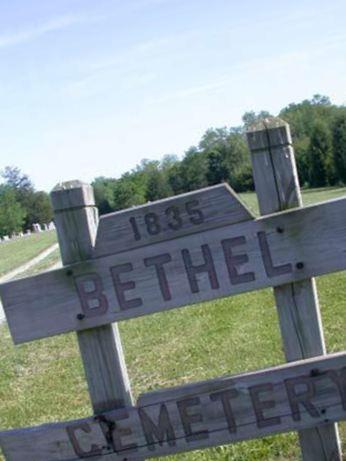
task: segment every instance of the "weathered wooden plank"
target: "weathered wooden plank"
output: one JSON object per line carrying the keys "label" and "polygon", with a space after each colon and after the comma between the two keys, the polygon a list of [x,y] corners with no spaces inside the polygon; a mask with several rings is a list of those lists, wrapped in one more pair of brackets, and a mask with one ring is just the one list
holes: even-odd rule
{"label": "weathered wooden plank", "polygon": [[253,168],[253,173],[259,207],[261,215],[269,214],[284,210],[301,206],[302,202],[299,185],[291,136],[288,124],[278,118],[274,118],[264,121],[260,121],[247,131],[247,139],[251,153],[251,157]]}
{"label": "weathered wooden plank", "polygon": [[[257,196],[261,213],[263,215],[303,205],[302,202],[291,137],[288,124],[277,118],[262,121],[251,129],[247,134],[249,144],[252,155],[253,171]],[[285,354],[288,361],[292,361],[320,355],[326,352],[316,287],[314,279],[307,279],[299,282],[277,286],[274,290]],[[336,461],[342,458],[337,429],[333,423],[322,427],[308,429],[299,433],[302,454],[304,461]]]}
{"label": "weathered wooden plank", "polygon": [[93,188],[89,186],[89,185],[78,180],[73,180],[60,183],[54,188],[50,195],[53,208],[56,211],[62,211],[76,209],[76,208],[83,209],[87,207],[95,208],[95,202]]}
{"label": "weathered wooden plank", "polygon": [[292,210],[251,221],[207,231],[152,245],[111,256],[88,261],[33,277],[3,284],[0,291],[8,322],[14,341],[18,343],[73,330],[80,330],[138,316],[270,286],[276,286],[346,268],[346,199],[339,199],[300,209]]}
{"label": "weathered wooden plank", "polygon": [[8,461],[75,461],[85,458],[96,461],[106,460],[127,461],[176,453],[265,436],[271,434],[324,425],[328,421],[338,421],[346,418],[346,353],[340,353],[231,377],[226,377],[147,394],[139,399],[137,406],[105,413],[97,417],[5,432],[0,432],[0,445]]}
{"label": "weathered wooden plank", "polygon": [[100,220],[97,235],[94,253],[95,257],[108,255],[179,237],[193,233],[253,219],[254,217],[229,186],[226,183],[184,194],[103,216]]}
{"label": "weathered wooden plank", "polygon": [[[132,399],[129,380],[123,354],[120,337],[117,325],[108,324],[103,326],[77,332],[78,341],[87,381],[92,406],[95,414],[105,411],[132,405]],[[59,184],[51,193],[52,202],[55,214],[55,221],[61,252],[62,260],[65,265],[91,258],[94,245],[98,221],[98,214],[94,199],[92,186],[76,181]]]}

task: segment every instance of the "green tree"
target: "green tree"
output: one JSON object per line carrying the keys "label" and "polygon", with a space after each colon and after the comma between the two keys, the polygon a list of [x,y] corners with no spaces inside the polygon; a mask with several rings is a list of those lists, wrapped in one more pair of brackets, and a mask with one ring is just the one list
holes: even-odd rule
{"label": "green tree", "polygon": [[309,153],[310,137],[306,135],[302,135],[302,136],[294,139],[294,148],[295,156],[297,167],[300,183],[303,186],[308,186],[310,178],[309,161]]}
{"label": "green tree", "polygon": [[309,171],[309,180],[311,186],[316,187],[321,187],[326,185],[330,181],[330,177],[328,177],[328,171],[330,160],[332,154],[331,135],[326,124],[321,121],[317,121],[314,126],[312,132],[308,151]]}
{"label": "green tree", "polygon": [[164,174],[164,171],[158,168],[156,168],[151,170],[148,174],[146,190],[146,195],[145,197],[147,201],[153,201],[168,197],[173,194],[173,192],[167,179]]}
{"label": "green tree", "polygon": [[324,95],[316,94],[315,94],[310,102],[314,105],[331,106],[331,102],[329,97]]}
{"label": "green tree", "polygon": [[333,155],[336,173],[337,179],[341,181],[345,184],[346,182],[346,110],[338,115],[333,124],[332,128],[333,150]]}
{"label": "green tree", "polygon": [[176,155],[165,155],[161,163],[161,169],[170,190],[170,195],[178,194],[184,192],[183,179],[181,175],[181,163]]}
{"label": "green tree", "polygon": [[208,184],[206,175],[207,173],[208,164],[206,155],[200,152],[195,146],[189,148],[185,155],[181,163],[180,168],[180,173],[184,192],[192,191],[201,188],[206,187]]}
{"label": "green tree", "polygon": [[33,191],[34,189],[33,185],[31,181],[27,175],[22,173],[19,167],[7,166],[1,171],[1,175],[4,180],[5,184],[6,184],[17,191],[19,190],[26,191]]}
{"label": "green tree", "polygon": [[166,170],[166,174],[167,180],[174,195],[179,194],[180,194],[186,191],[185,188],[185,183],[184,178],[182,172],[182,162],[178,162],[172,165],[171,164],[170,169]]}
{"label": "green tree", "polygon": [[253,189],[252,171],[249,151],[243,134],[237,129],[231,130],[228,139],[228,143],[227,154],[224,161],[229,173],[228,181],[231,186],[238,191]]}
{"label": "green tree", "polygon": [[250,111],[246,112],[243,116],[242,119],[244,126],[245,130],[249,128],[257,122],[261,120],[271,116],[270,112],[263,110],[259,112]]}
{"label": "green tree", "polygon": [[224,155],[220,152],[215,150],[208,153],[207,157],[208,163],[208,168],[206,173],[206,177],[209,185],[217,184],[227,180],[229,177],[229,173],[228,169],[225,164],[224,159]]}
{"label": "green tree", "polygon": [[[165,156],[162,161],[143,160],[134,170],[124,175],[118,180],[110,178],[96,179],[94,183],[96,199],[102,213],[151,200],[198,189],[208,185],[226,181],[237,191],[245,191],[254,188],[249,151],[245,139],[245,130],[258,121],[271,116],[269,111],[246,112],[243,117],[243,126],[214,128],[207,129],[197,146],[189,147],[181,161],[175,156]],[[333,105],[327,96],[316,94],[311,98],[298,103],[293,103],[282,109],[279,116],[289,123],[291,130],[300,180],[303,185],[322,186],[326,184],[334,184],[338,179],[346,182],[346,167],[343,157],[345,151],[344,144],[344,120],[339,118],[343,113],[346,118],[346,107]]]}
{"label": "green tree", "polygon": [[198,146],[200,151],[204,151],[206,152],[211,151],[221,144],[223,143],[227,143],[229,132],[226,126],[221,128],[211,128],[207,129],[203,135],[201,140]]}
{"label": "green tree", "polygon": [[53,217],[53,212],[49,196],[45,191],[39,191],[30,193],[28,199],[26,203],[26,212],[25,225],[27,228],[31,228],[33,223],[47,224],[52,221]]}
{"label": "green tree", "polygon": [[145,203],[145,197],[138,188],[135,183],[131,174],[127,173],[115,182],[113,190],[113,197],[114,209],[117,210],[125,209],[133,206]]}
{"label": "green tree", "polygon": [[[338,106],[332,105],[329,98],[326,96],[315,94],[310,101],[307,99],[299,103],[293,103],[281,110],[280,117],[289,123],[291,131],[299,175],[301,184],[310,184],[310,174],[311,170],[309,149],[311,139],[316,123],[324,123],[328,131],[331,131],[331,126],[333,121],[340,110]],[[329,183],[335,182],[335,171],[333,158],[329,157],[326,160],[326,174]]]}
{"label": "green tree", "polygon": [[143,160],[131,174],[131,179],[136,185],[138,191],[140,191],[140,195],[144,197],[145,201],[153,201],[170,196],[173,192],[168,181],[167,175],[165,173],[165,168],[169,168],[171,162],[168,156],[165,159],[165,163],[157,161]]}
{"label": "green tree", "polygon": [[228,144],[229,130],[225,127],[220,128],[209,128],[204,134],[199,144],[200,157],[205,156],[207,164],[206,177],[208,185],[214,185],[229,179],[229,171],[228,166],[226,163],[226,158],[228,154]]}
{"label": "green tree", "polygon": [[0,185],[0,236],[9,235],[21,231],[24,222],[25,216],[25,211],[17,200],[15,190],[11,187],[7,185]]}
{"label": "green tree", "polygon": [[96,177],[92,184],[94,191],[95,198],[95,202],[100,214],[101,215],[112,212],[115,208],[114,201],[114,191],[116,180],[112,178],[100,177]]}
{"label": "green tree", "polygon": [[35,190],[33,184],[27,175],[22,173],[20,169],[16,167],[11,166],[7,166],[1,171],[1,175],[4,181],[4,184],[13,190],[17,201],[21,206],[25,213],[24,228],[30,228],[33,222],[29,217],[31,209],[35,203],[35,196],[34,198]]}
{"label": "green tree", "polygon": [[210,185],[219,183],[226,180],[231,185],[238,190],[242,190],[250,186],[249,179],[249,171],[251,177],[251,170],[249,153],[242,130],[238,128],[229,128],[224,127],[219,129],[209,129],[203,136],[199,145],[200,153],[206,156],[207,160],[207,170],[206,177]]}

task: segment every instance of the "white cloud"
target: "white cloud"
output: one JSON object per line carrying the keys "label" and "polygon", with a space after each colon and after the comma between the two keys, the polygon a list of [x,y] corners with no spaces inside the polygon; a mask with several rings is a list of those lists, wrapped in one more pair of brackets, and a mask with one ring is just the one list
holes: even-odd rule
{"label": "white cloud", "polygon": [[208,81],[198,82],[193,86],[179,89],[165,94],[152,100],[150,104],[160,104],[181,99],[192,98],[199,94],[204,94],[221,90],[237,82],[239,75],[254,75],[254,79],[273,78],[284,77],[292,72],[293,69],[300,70],[304,69],[306,74],[311,70],[311,66],[313,62],[326,56],[330,51],[343,45],[346,40],[346,34],[339,34],[322,40],[314,45],[278,55],[246,60],[230,66],[227,73]]}
{"label": "white cloud", "polygon": [[200,29],[192,29],[192,30],[164,36],[154,39],[136,43],[110,56],[106,56],[92,61],[83,59],[78,62],[78,67],[84,74],[84,76],[71,80],[63,85],[62,92],[70,96],[82,97],[104,92],[106,88],[113,88],[115,81],[125,89],[127,90],[144,86],[149,84],[158,78],[158,71],[146,70],[147,67],[159,69],[162,60],[171,59],[175,54],[179,55],[186,47],[186,43],[201,34]]}
{"label": "white cloud", "polygon": [[137,0],[130,5],[134,9],[142,9],[150,7],[155,7],[163,5],[163,6],[176,3],[180,1],[181,0]]}
{"label": "white cloud", "polygon": [[4,48],[18,44],[25,43],[43,36],[48,33],[59,31],[74,25],[76,24],[91,23],[99,21],[103,17],[99,16],[73,15],[66,15],[54,18],[40,24],[34,25],[25,29],[19,30],[6,34],[0,35],[0,48]]}

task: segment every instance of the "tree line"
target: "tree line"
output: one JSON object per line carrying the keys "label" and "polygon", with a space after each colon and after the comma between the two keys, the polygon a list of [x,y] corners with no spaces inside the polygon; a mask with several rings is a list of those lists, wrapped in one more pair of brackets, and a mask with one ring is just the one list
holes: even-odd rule
{"label": "tree line", "polygon": [[[226,181],[238,192],[253,190],[254,186],[253,182],[250,156],[245,137],[246,130],[257,121],[272,115],[267,111],[245,113],[242,118],[242,125],[235,127],[210,128],[203,135],[197,146],[191,146],[180,160],[176,155],[165,155],[161,161],[143,160],[132,170],[123,174],[120,178],[98,177],[92,183],[95,193],[96,203],[101,214],[119,210]],[[300,181],[303,188],[346,185],[346,106],[333,105],[327,96],[315,95],[309,100],[290,104],[281,110],[278,116],[290,124]],[[53,218],[48,195],[44,192],[35,191],[31,181],[16,168],[7,167],[2,173],[3,182],[0,186],[0,235],[10,234],[21,229],[30,228],[33,222],[48,222]]]}
{"label": "tree line", "polygon": [[[97,204],[102,214],[193,190],[227,181],[237,193],[254,189],[250,156],[245,137],[246,129],[259,120],[272,115],[267,111],[245,113],[242,118],[243,124],[237,127],[210,128],[205,132],[197,146],[191,146],[180,161],[176,155],[165,155],[161,161],[143,160],[136,168],[117,179],[102,177],[96,178],[93,183]],[[346,184],[346,107],[332,104],[327,96],[315,95],[312,99],[290,104],[281,110],[278,116],[290,124],[300,182],[304,188],[342,185]]]}
{"label": "tree line", "polygon": [[49,196],[45,191],[36,191],[33,184],[27,175],[22,173],[17,167],[11,167],[7,166],[1,173],[2,181],[0,185],[0,237],[7,235],[9,236],[27,229],[31,230],[34,223],[38,223],[42,224],[51,222],[53,218],[53,214]]}

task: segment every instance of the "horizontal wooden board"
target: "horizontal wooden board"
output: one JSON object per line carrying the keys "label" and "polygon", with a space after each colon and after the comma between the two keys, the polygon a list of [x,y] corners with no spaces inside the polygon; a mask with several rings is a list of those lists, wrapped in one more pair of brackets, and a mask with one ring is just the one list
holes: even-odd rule
{"label": "horizontal wooden board", "polygon": [[137,406],[109,412],[91,418],[10,431],[0,433],[0,445],[8,461],[75,461],[86,458],[92,461],[131,461],[220,445],[261,437],[271,434],[319,426],[331,422],[346,419],[346,353],[342,353],[292,363],[278,367],[231,377],[226,377],[148,394],[139,399]]}
{"label": "horizontal wooden board", "polygon": [[73,330],[79,330],[182,306],[271,286],[277,286],[346,268],[346,199],[340,199],[300,209],[292,210],[237,224],[206,231],[106,257],[80,263],[33,277],[3,284],[0,288],[0,293],[8,322],[14,341],[18,343]]}
{"label": "horizontal wooden board", "polygon": [[254,217],[229,186],[225,183],[180,195],[122,211],[102,216],[99,223],[95,247],[95,257],[109,255],[197,232],[253,219]]}

